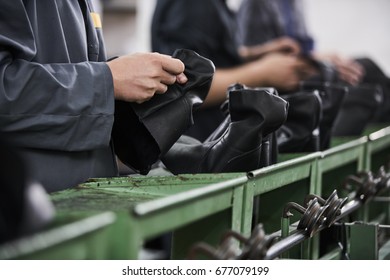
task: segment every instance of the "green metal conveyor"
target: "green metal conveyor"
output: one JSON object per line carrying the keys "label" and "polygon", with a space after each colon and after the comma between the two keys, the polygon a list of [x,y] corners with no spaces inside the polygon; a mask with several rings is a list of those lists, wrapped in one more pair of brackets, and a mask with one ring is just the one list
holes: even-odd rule
{"label": "green metal conveyor", "polygon": [[[351,197],[354,192],[343,187],[344,181],[347,176],[364,171],[376,171],[382,166],[388,166],[390,151],[390,126],[369,133],[365,136],[355,139],[344,138],[334,139],[332,147],[328,150],[309,154],[283,155],[277,164],[247,173],[195,174],[152,176],[136,176],[92,179],[74,188],[52,194],[51,198],[57,210],[57,215],[53,223],[40,232],[0,245],[0,259],[138,259],[143,244],[148,240],[166,233],[172,233],[172,259],[186,259],[192,246],[201,242],[218,248],[222,236],[229,231],[233,231],[244,236],[249,236],[257,224],[262,224],[267,234],[279,234],[279,239],[294,236],[300,215],[295,215],[287,219],[282,217],[284,207],[291,201],[302,205],[308,194],[328,198],[335,189],[339,196]],[[389,190],[377,197],[353,209],[353,213],[349,214],[349,222],[343,225],[346,229],[348,252],[352,258],[386,258],[389,254],[388,230],[380,230],[390,224]],[[286,258],[332,259],[341,257],[340,248],[327,241],[334,233],[327,229],[307,238],[295,239],[300,241],[277,257]],[[370,241],[366,247],[359,246],[359,241],[362,237]],[[278,253],[283,244],[278,247]]]}

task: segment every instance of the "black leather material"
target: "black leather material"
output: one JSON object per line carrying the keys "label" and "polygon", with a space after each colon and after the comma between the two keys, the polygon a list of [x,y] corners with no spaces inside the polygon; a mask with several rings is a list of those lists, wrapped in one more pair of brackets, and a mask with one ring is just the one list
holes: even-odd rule
{"label": "black leather material", "polygon": [[219,126],[206,138],[204,142],[214,141],[215,140],[221,137],[228,127],[231,122],[231,119],[229,111],[229,92],[231,91],[242,90],[246,87],[244,85],[237,83],[229,86],[227,90],[227,97],[226,101],[221,104],[220,109],[223,114],[225,118]]}
{"label": "black leather material", "polygon": [[[278,152],[276,140],[276,134],[274,131],[266,135],[262,135],[262,147],[259,168],[262,167],[268,166],[272,164],[277,163]],[[220,106],[221,110],[226,117],[219,127],[204,141],[212,141],[220,137],[224,132],[230,124],[231,120],[229,113],[229,101],[228,99]],[[239,90],[241,89],[250,88],[238,83],[237,83],[229,87],[227,92],[234,90]],[[274,95],[278,95],[278,92],[273,88],[251,88],[254,90],[267,90]]]}
{"label": "black leather material", "polygon": [[366,84],[353,87],[349,87],[348,95],[346,97],[338,115],[335,121],[333,132],[333,136],[360,136],[369,123],[373,120],[383,100],[383,94],[382,89],[379,85],[375,86]]}
{"label": "black leather material", "polygon": [[132,109],[130,104],[122,101],[115,101],[115,119],[112,131],[112,137],[115,154],[128,167],[141,174],[147,174],[150,170],[152,165],[158,158],[160,154],[160,150],[157,143],[153,138],[151,134],[139,120],[138,117]]}
{"label": "black leather material", "polygon": [[390,79],[374,61],[368,58],[359,58],[355,60],[364,68],[365,72],[362,83],[367,84],[376,85],[382,88],[383,96],[383,102],[379,107],[373,121],[380,122],[390,122]]}
{"label": "black leather material", "polygon": [[192,114],[203,102],[207,95],[210,87],[215,70],[214,64],[209,59],[205,58],[190,50],[181,49],[174,52],[172,56],[181,60],[185,65],[185,70],[184,72],[188,79],[187,83],[183,85],[176,83],[170,86],[165,94],[157,94],[150,100],[141,104],[116,101],[115,120],[112,134],[116,153],[121,161],[129,167],[142,174],[146,174],[151,170],[151,165],[157,161],[161,155],[166,153],[179,138],[193,123]]}
{"label": "black leather material", "polygon": [[281,96],[289,103],[289,107],[287,120],[283,126],[277,131],[277,137],[278,149],[280,153],[291,153],[312,152],[320,150],[319,128],[322,115],[322,103],[318,91],[302,91],[291,94]]}
{"label": "black leather material", "polygon": [[285,122],[287,115],[288,103],[283,99],[273,94],[272,90],[266,89],[259,90],[251,89],[234,89],[229,92],[229,106],[230,120],[227,127],[225,122],[221,124],[225,129],[221,135],[198,144],[190,144],[176,143],[161,160],[169,170],[174,174],[187,173],[206,173],[229,172],[245,172],[259,168],[260,164],[263,135],[267,135],[279,128]]}
{"label": "black leather material", "polygon": [[348,87],[340,85],[329,83],[305,81],[301,83],[301,91],[309,91],[318,90],[322,103],[322,117],[320,123],[320,149],[324,150],[330,147],[330,143],[332,132],[333,126],[341,107],[348,92]]}

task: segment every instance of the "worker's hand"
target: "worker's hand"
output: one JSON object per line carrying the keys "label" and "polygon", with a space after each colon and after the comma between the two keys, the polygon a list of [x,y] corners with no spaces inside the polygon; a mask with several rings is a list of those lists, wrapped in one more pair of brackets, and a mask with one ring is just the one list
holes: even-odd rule
{"label": "worker's hand", "polygon": [[334,65],[338,73],[340,79],[352,85],[356,85],[362,80],[365,73],[363,68],[360,64],[353,60],[342,56],[338,54],[331,53],[327,54],[321,54],[317,53],[313,56],[319,60],[327,61]]}
{"label": "worker's hand", "polygon": [[299,82],[304,79],[311,75],[314,70],[310,65],[300,58],[294,55],[289,55],[277,53],[272,53],[258,60],[257,62],[264,70],[260,72],[263,73],[262,84],[266,86],[274,87],[279,90],[286,91],[297,90],[299,86]]}
{"label": "worker's hand", "polygon": [[274,39],[269,42],[271,50],[274,51],[278,52],[282,52],[286,54],[297,55],[299,55],[302,51],[300,46],[298,42],[295,40],[291,38],[286,36],[282,36],[282,37]]}
{"label": "worker's hand", "polygon": [[142,103],[152,98],[156,93],[161,94],[165,93],[169,85],[176,83],[187,83],[187,78],[183,73],[185,68],[184,64],[179,60],[166,55],[155,53],[137,53],[120,57],[111,61],[107,62],[113,77],[115,99],[130,102]]}
{"label": "worker's hand", "polygon": [[262,44],[251,46],[242,46],[238,49],[240,56],[246,60],[252,60],[273,52],[279,52],[293,55],[297,55],[301,53],[301,49],[299,43],[295,40],[286,36],[274,39]]}

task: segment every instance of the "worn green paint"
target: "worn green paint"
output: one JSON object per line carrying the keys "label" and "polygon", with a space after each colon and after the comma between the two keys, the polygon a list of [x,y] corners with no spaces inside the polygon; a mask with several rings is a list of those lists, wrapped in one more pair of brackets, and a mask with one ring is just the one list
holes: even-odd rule
{"label": "worn green paint", "polygon": [[[248,179],[246,174],[230,174],[217,176],[207,175],[192,175],[160,177],[133,177],[94,179],[75,188],[53,194],[52,199],[57,208],[61,211],[70,213],[75,212],[84,212],[91,213],[100,211],[104,209],[112,209],[120,218],[115,226],[120,232],[118,237],[113,239],[120,240],[128,245],[113,244],[112,259],[124,258],[136,259],[143,243],[149,239],[178,229],[182,229],[198,220],[207,219],[212,220],[214,214],[223,212],[229,222],[225,225],[214,230],[219,234],[229,229],[240,231],[242,218],[242,199],[244,186]],[[208,228],[199,228],[197,234],[211,230]],[[196,241],[196,235],[192,234],[188,240]]]}
{"label": "worn green paint", "polygon": [[[344,177],[358,171],[375,169],[387,162],[390,151],[390,126],[378,131],[368,132],[358,139],[344,138],[334,138],[330,150],[308,154],[286,154],[280,156],[281,163],[245,173],[197,174],[150,176],[136,176],[92,179],[76,188],[50,194],[57,210],[57,217],[50,226],[36,235],[27,237],[23,240],[17,240],[20,250],[9,258],[48,259],[137,259],[140,248],[146,240],[168,232],[173,232],[173,258],[184,258],[193,244],[201,240],[217,246],[220,236],[230,228],[247,236],[251,233],[254,204],[254,200],[259,201],[257,214],[267,234],[282,229],[283,236],[290,233],[289,225],[299,220],[301,214],[296,214],[281,225],[280,221],[284,204],[291,201],[302,204],[306,194],[316,194],[326,198],[334,189],[338,189],[340,197],[344,197],[340,184]],[[381,222],[389,224],[390,208],[389,203],[380,204],[371,202],[358,211],[360,215],[351,215],[366,222],[380,218]],[[73,235],[64,235],[66,226],[81,225],[86,218],[100,215],[109,210],[115,217],[115,221],[108,223],[87,231],[73,231]],[[300,258],[336,258],[338,251],[325,252],[324,256],[319,256],[319,240],[317,235],[300,246]],[[353,229],[351,244],[356,243],[359,238],[375,238],[373,233]],[[0,258],[5,258],[6,248],[9,244],[0,246]],[[354,245],[351,249],[353,254],[360,255],[362,249]],[[52,240],[52,243],[33,242],[33,238]],[[375,249],[375,243],[369,243],[369,251]],[[296,258],[295,248],[290,256]]]}

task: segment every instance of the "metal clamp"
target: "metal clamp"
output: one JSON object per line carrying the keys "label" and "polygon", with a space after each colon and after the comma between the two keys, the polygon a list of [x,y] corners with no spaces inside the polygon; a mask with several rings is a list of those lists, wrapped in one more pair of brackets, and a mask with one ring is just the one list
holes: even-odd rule
{"label": "metal clamp", "polygon": [[324,218],[325,216],[324,225],[328,227],[329,227],[335,223],[336,219],[340,216],[341,212],[341,208],[344,206],[348,199],[347,197],[345,198],[338,198],[337,191],[338,190],[334,190],[330,196],[325,200],[322,198],[318,196],[313,194],[309,194],[305,199],[305,204],[308,204],[309,201],[315,198],[317,199],[319,203],[323,206],[328,206],[323,213]]}
{"label": "metal clamp", "polygon": [[239,253],[239,251],[237,247],[234,243],[232,238],[225,238],[222,242],[220,246],[216,249],[211,246],[207,244],[202,242],[198,243],[193,246],[192,247],[189,252],[187,258],[191,260],[196,258],[196,256],[202,253],[212,259],[221,260],[231,260],[236,258]]}
{"label": "metal clamp", "polygon": [[355,198],[363,202],[364,203],[373,197],[377,192],[376,188],[377,182],[374,177],[373,173],[370,171],[364,172],[366,171],[362,172],[359,172],[359,173],[355,175],[351,175],[347,176],[345,180],[343,185],[346,190],[351,191],[354,186],[357,190],[356,191]]}
{"label": "metal clamp", "polygon": [[309,202],[306,208],[296,203],[292,202],[287,203],[284,209],[283,213],[283,217],[286,218],[293,216],[289,209],[294,209],[303,215],[298,224],[297,229],[304,230],[307,235],[311,237],[316,233],[325,220],[324,214],[325,210],[330,206],[326,205],[323,206],[319,203],[317,198],[312,198]]}
{"label": "metal clamp", "polygon": [[258,224],[254,229],[250,237],[246,239],[241,235],[237,235],[240,241],[245,242],[241,254],[235,259],[242,260],[258,260],[263,259],[266,255],[269,248],[277,237],[276,235],[266,235],[263,228],[263,224]]}
{"label": "metal clamp", "polygon": [[[239,260],[257,260],[264,259],[267,253],[268,249],[273,243],[277,235],[267,236],[264,231],[262,224],[258,224],[252,232],[250,237],[248,238],[237,232],[233,231],[227,231],[223,237],[219,247],[216,249],[204,243],[198,243],[192,247],[188,255],[188,259],[194,259],[198,253],[202,253],[207,256],[219,260],[230,260],[234,259]],[[243,245],[241,251],[234,240],[238,240]]]}
{"label": "metal clamp", "polygon": [[366,171],[360,172],[356,175],[351,175],[346,178],[344,184],[344,188],[348,190],[352,190],[353,185],[357,188],[355,198],[363,202],[364,203],[380,193],[385,190],[390,188],[390,174],[386,172],[385,167],[381,166],[375,176],[372,171]]}

